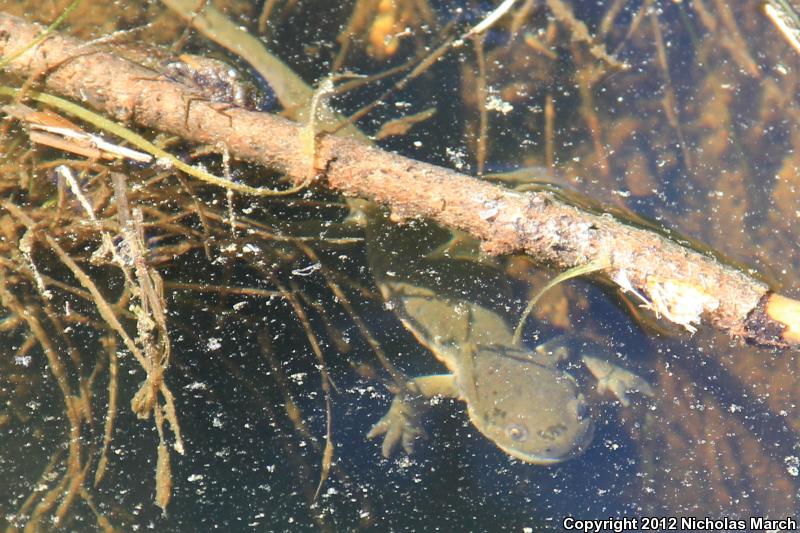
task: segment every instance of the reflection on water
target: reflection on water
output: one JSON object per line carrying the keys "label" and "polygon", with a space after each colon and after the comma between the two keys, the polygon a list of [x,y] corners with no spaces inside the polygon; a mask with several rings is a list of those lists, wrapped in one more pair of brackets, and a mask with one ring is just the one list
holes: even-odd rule
{"label": "reflection on water", "polygon": [[[128,406],[145,374],[79,294],[45,302],[25,272],[4,265],[4,283],[23,306],[34,306],[65,361],[70,391],[95,390],[81,434],[84,496],[76,495],[64,522],[71,531],[97,528],[102,516],[119,529],[195,530],[392,529],[536,530],[559,527],[564,517],[683,516],[784,518],[797,515],[800,495],[800,393],[797,355],[739,346],[710,331],[664,331],[646,311],[587,281],[568,282],[546,293],[524,335],[529,348],[562,333],[579,333],[602,344],[621,366],[634,370],[654,387],[654,396],[634,395],[630,407],[597,392],[593,378],[575,364],[568,368],[590,402],[595,428],[591,445],[576,458],[544,467],[513,460],[473,426],[462,403],[443,399],[423,419],[427,436],[410,456],[401,452],[382,459],[379,444],[364,437],[392,402],[393,378],[380,363],[357,315],[393,365],[407,377],[446,372],[447,368],[419,343],[381,299],[372,276],[376,243],[344,220],[348,211],[341,201],[318,191],[278,202],[236,198],[233,205],[242,226],[231,234],[223,195],[155,181],[150,190],[131,190],[131,201],[145,207],[152,257],[166,283],[173,356],[165,377],[176,398],[186,454],[172,456],[173,496],[165,515],[154,505],[157,434],[151,421],[139,421]],[[387,120],[435,106],[437,114],[383,144],[410,156],[469,171],[484,168],[542,167],[563,188],[652,219],[744,264],[751,265],[790,297],[798,283],[798,92],[800,57],[756,4],[719,2],[572,4],[573,19],[562,2],[520,2],[487,35],[479,58],[472,43],[452,51],[358,125],[371,133]],[[360,73],[378,73],[438,44],[455,7],[462,8],[461,32],[491,7],[473,2],[359,1],[347,6],[324,2],[284,3],[263,14],[250,3],[226,4],[227,14],[268,40],[270,47],[310,82],[328,73],[331,64]],[[18,324],[4,323],[0,369],[0,468],[8,481],[0,487],[1,519],[18,527],[46,494],[61,506],[70,428],[63,397],[37,337]],[[517,257],[488,261],[464,241],[421,221],[379,236],[381,269],[403,282],[490,308],[512,328],[528,300],[553,274]],[[176,42],[184,27],[160,6],[132,4],[126,14],[101,12],[104,31],[153,21],[163,43]],[[15,181],[6,188],[45,210],[55,182],[20,188],[18,176],[57,156],[43,150],[34,157],[15,144],[2,164]],[[103,440],[110,352],[119,358],[118,408],[106,475],[95,487],[93,478]],[[311,326],[333,384],[330,419],[335,450],[330,475],[317,496],[328,417],[319,364],[304,326]],[[351,113],[383,92],[385,81],[336,97],[338,107]],[[45,250],[35,260],[44,275],[69,280],[57,258]],[[85,265],[98,242],[77,228],[73,252]],[[116,297],[122,289],[115,273],[98,269],[92,273]],[[224,54],[194,33],[185,45],[192,52]],[[54,15],[0,2],[0,9],[52,20]],[[86,37],[90,16],[83,12],[69,23]],[[28,265],[15,249],[2,245],[11,265]],[[87,185],[103,203],[102,179]],[[304,325],[288,292],[309,316]],[[262,290],[229,293],[211,286]],[[606,55],[629,66],[623,69],[602,58]],[[2,307],[13,308],[5,292]]]}

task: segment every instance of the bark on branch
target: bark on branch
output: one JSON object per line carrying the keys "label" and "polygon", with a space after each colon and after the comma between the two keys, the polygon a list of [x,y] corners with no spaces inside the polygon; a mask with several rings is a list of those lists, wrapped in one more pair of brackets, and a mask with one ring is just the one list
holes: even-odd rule
{"label": "bark on branch", "polygon": [[[464,230],[480,240],[484,249],[493,254],[524,253],[563,269],[605,259],[611,264],[603,273],[623,291],[634,292],[660,315],[692,331],[701,319],[741,340],[781,347],[800,344],[800,302],[772,293],[767,286],[744,273],[696,251],[681,246],[656,233],[629,226],[609,216],[594,215],[565,204],[546,193],[519,193],[443,168],[393,154],[351,139],[325,135],[318,139],[315,168],[324,168],[323,184],[334,190],[387,205],[398,217],[428,217],[447,227]],[[194,99],[187,119],[185,115],[186,101],[196,95],[187,86],[155,76],[153,72],[114,54],[108,47],[90,45],[57,33],[9,64],[7,69],[23,76],[41,75],[46,89],[65,95],[123,121],[168,132],[198,143],[225,145],[233,156],[277,169],[301,183],[308,175],[313,163],[301,133],[303,126],[273,115],[225,105],[222,115],[218,103]],[[39,26],[0,12],[0,56],[11,56],[26,47],[43,29]]]}

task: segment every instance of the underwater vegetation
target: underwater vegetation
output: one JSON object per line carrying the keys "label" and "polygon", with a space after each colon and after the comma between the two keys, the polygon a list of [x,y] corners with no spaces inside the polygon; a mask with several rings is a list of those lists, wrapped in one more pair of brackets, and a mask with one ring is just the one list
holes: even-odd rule
{"label": "underwater vegetation", "polygon": [[0,399],[1,519],[9,530],[249,529],[427,529],[445,523],[455,528],[557,529],[564,517],[689,516],[778,519],[796,515],[800,496],[798,325],[798,197],[800,22],[787,2],[637,2],[362,0],[350,2],[125,2],[0,2]]}

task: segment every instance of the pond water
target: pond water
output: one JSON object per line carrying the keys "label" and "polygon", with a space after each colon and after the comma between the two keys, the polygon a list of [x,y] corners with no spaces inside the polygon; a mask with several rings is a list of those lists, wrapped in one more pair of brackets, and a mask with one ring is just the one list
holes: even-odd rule
{"label": "pond water", "polygon": [[[546,466],[513,459],[474,427],[463,402],[440,398],[421,420],[427,438],[416,441],[413,455],[397,449],[388,459],[366,433],[389,410],[395,385],[380,356],[408,378],[454,370],[431,337],[403,326],[410,312],[384,301],[379,290],[388,278],[433,292],[432,299],[482,305],[512,330],[530,298],[557,273],[522,257],[487,258],[468,240],[419,219],[402,226],[373,223],[369,231],[349,221],[346,200],[319,189],[280,199],[226,198],[222,191],[161,177],[152,169],[122,164],[113,168],[128,175],[130,203],[143,209],[148,258],[163,280],[172,357],[164,377],[175,398],[186,454],[171,453],[172,497],[164,513],[154,502],[158,436],[153,420],[137,419],[129,404],[147,375],[95,309],[57,255],[41,244],[32,261],[22,252],[22,229],[8,230],[2,247],[3,305],[9,317],[0,330],[0,472],[0,521],[21,529],[47,494],[56,502],[41,517],[40,527],[84,531],[104,527],[135,531],[356,530],[560,531],[566,519],[636,518],[635,530],[646,529],[645,517],[733,520],[796,518],[800,509],[800,365],[796,353],[741,345],[705,326],[693,335],[670,326],[598,281],[581,277],[548,290],[525,325],[522,350],[562,335],[592,341],[615,364],[637,375],[653,388],[653,395],[633,394],[628,406],[597,390],[596,380],[576,359],[566,362],[594,421],[593,439],[582,454]],[[374,135],[386,121],[432,108],[437,112],[403,134],[377,141],[386,150],[515,186],[543,179],[567,196],[647,219],[649,224],[689,238],[768,281],[777,292],[798,298],[800,55],[763,9],[778,2],[539,2],[518,0],[482,39],[454,47],[356,124]],[[372,76],[408,62],[415,66],[449,36],[462,35],[500,3],[423,0],[364,0],[342,3],[308,2],[212,2],[312,86],[333,69]],[[64,155],[46,147],[30,149],[20,127],[8,127],[3,143],[4,195],[47,218],[57,204],[69,214],[50,225],[74,255],[111,300],[125,293],[118,268],[88,266],[101,238],[79,223],[80,208],[74,198],[61,201],[49,163]],[[83,2],[61,30],[86,39],[147,24],[140,37],[121,36],[126,47],[148,40],[235,64],[265,96],[259,106],[273,113],[282,109],[267,79],[184,23],[160,3],[129,2],[125,10]],[[80,425],[82,492],[65,502],[70,435],[63,394],[39,335],[14,310],[34,308],[74,391],[92,390],[88,421]],[[341,114],[355,113],[408,73],[410,68],[335,96],[330,103]],[[36,21],[53,21],[65,4],[0,2],[0,9]],[[110,396],[118,402],[105,476],[94,483]],[[98,205],[110,196],[102,169],[86,167],[84,185]],[[175,141],[175,152],[223,172],[218,155],[197,155]],[[54,300],[43,299],[29,268],[30,260],[51,282]],[[320,486],[328,424],[334,453],[330,473]],[[115,309],[133,336],[137,325],[124,297]],[[262,168],[233,162],[236,178],[256,180]],[[113,365],[118,365],[115,394],[106,392]],[[231,211],[241,225],[234,233],[228,224]],[[4,84],[20,84],[1,72]],[[51,518],[64,506],[59,525]]]}

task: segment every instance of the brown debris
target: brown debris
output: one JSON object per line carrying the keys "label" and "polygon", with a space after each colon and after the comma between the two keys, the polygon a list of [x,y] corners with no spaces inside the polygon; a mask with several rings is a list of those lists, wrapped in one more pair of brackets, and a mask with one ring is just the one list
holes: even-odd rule
{"label": "brown debris", "polygon": [[380,140],[394,136],[401,136],[406,134],[417,124],[426,121],[436,113],[436,108],[429,108],[420,112],[394,119],[384,124],[375,136],[375,140]]}
{"label": "brown debris", "polygon": [[[345,138],[323,135],[319,137],[316,156],[325,172],[325,185],[346,195],[366,198],[390,207],[394,213],[430,218],[450,228],[464,230],[482,241],[483,250],[493,254],[524,253],[539,261],[564,269],[608,257],[612,266],[604,273],[625,292],[633,292],[652,309],[691,331],[702,319],[738,339],[783,346],[797,342],[796,337],[762,338],[760,328],[752,329],[750,318],[769,288],[757,280],[702,253],[686,248],[653,232],[630,226],[608,215],[595,215],[565,204],[546,192],[517,193],[440,167],[422,163]],[[19,75],[46,73],[43,81],[48,89],[71,97],[121,120],[166,131],[199,143],[225,145],[233,156],[278,169],[300,183],[308,175],[309,161],[301,139],[302,126],[270,114],[226,106],[224,117],[214,102],[196,101],[185,117],[186,86],[163,79],[153,79],[152,73],[102,48],[94,48],[68,37],[55,34],[8,66]],[[0,13],[0,54],[9,55],[21,49],[41,31],[40,26]]]}
{"label": "brown debris", "polygon": [[[668,513],[681,508],[687,515],[701,511],[710,515],[780,515],[796,507],[794,483],[781,458],[772,453],[774,443],[764,434],[754,434],[751,422],[755,407],[743,399],[733,405],[708,391],[706,379],[722,380],[731,388],[743,387],[726,363],[703,371],[684,362],[658,362],[660,400],[655,415],[645,417],[643,439],[647,443],[644,452],[648,457],[649,471],[644,477],[658,490],[645,492],[641,497],[655,510]],[[761,380],[757,377],[740,390],[748,390],[736,398],[746,398],[750,394],[759,394],[753,384]],[[776,429],[781,427],[782,419],[760,411],[759,416],[767,417]],[[751,358],[744,355],[727,359],[739,359],[743,362]],[[760,482],[769,478],[769,484]]]}
{"label": "brown debris", "polygon": [[800,323],[800,302],[777,294],[770,294],[765,300],[764,306],[759,306],[749,319],[754,320],[759,319],[763,328],[772,334],[772,338],[776,338],[778,343],[782,340],[791,343],[800,344],[800,331],[798,327]]}

